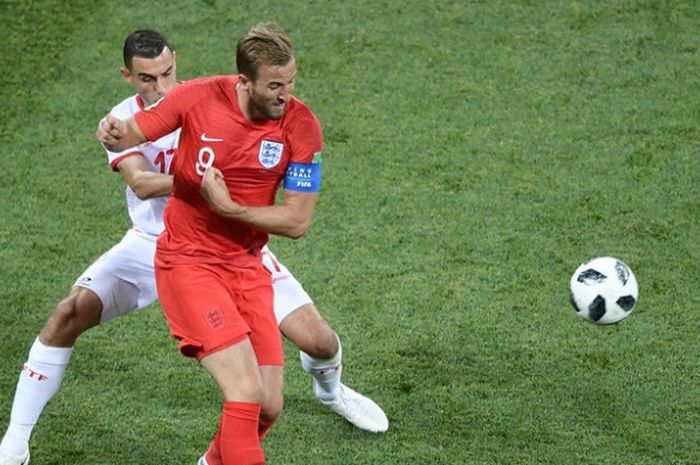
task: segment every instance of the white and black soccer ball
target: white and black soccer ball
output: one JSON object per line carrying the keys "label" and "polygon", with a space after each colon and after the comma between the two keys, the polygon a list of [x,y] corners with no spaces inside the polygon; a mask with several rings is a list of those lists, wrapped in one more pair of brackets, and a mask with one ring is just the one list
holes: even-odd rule
{"label": "white and black soccer ball", "polygon": [[638,284],[635,276],[631,269],[621,260],[610,257],[598,257],[584,263],[578,267],[571,278],[570,285],[570,296],[572,305],[577,315],[593,323],[602,325],[616,323],[628,316],[633,310],[638,299]]}

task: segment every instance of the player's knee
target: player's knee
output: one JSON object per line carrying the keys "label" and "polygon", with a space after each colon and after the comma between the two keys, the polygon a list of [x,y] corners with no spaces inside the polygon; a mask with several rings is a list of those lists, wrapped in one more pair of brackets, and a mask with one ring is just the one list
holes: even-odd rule
{"label": "player's knee", "polygon": [[77,337],[85,331],[99,323],[101,308],[101,303],[96,296],[85,295],[88,291],[74,290],[69,295],[58,303],[55,308],[51,317],[42,331],[41,336],[42,341],[46,343],[61,345],[74,342]]}
{"label": "player's knee", "polygon": [[339,349],[338,341],[335,333],[326,326],[322,329],[312,334],[306,345],[302,350],[312,357],[318,359],[327,360],[335,357]]}
{"label": "player's knee", "polygon": [[238,378],[235,383],[228,383],[220,384],[225,401],[243,401],[263,405],[266,399],[266,395],[263,384],[260,378],[255,376],[243,376],[245,377]]}
{"label": "player's knee", "polygon": [[261,406],[261,418],[263,422],[268,423],[274,423],[279,417],[283,409],[283,397],[282,393],[278,393],[280,394],[267,395]]}
{"label": "player's knee", "polygon": [[58,304],[54,312],[57,317],[68,325],[85,328],[90,327],[99,322],[101,310],[101,304],[99,300],[96,296],[87,295],[87,291],[77,291],[72,293]]}

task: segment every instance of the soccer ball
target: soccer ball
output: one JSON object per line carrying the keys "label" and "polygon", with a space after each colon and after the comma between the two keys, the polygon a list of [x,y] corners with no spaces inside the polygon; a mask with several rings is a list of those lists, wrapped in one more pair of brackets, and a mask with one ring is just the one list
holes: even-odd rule
{"label": "soccer ball", "polygon": [[593,323],[602,325],[616,323],[628,316],[633,310],[638,298],[638,285],[634,274],[626,264],[616,258],[608,257],[598,257],[582,264],[577,268],[570,280],[570,295],[571,303],[577,315]]}

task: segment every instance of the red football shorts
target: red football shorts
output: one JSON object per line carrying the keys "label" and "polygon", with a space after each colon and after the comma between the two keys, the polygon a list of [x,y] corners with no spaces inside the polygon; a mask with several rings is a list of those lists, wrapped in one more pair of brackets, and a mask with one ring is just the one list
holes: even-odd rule
{"label": "red football shorts", "polygon": [[270,275],[259,259],[250,260],[243,264],[226,264],[172,263],[159,258],[156,253],[155,267],[157,288],[160,302],[170,326],[171,334],[178,340],[181,354],[200,360],[210,354],[231,346],[249,337],[256,354],[259,365],[282,365],[284,361],[281,338],[273,312],[273,293]]}

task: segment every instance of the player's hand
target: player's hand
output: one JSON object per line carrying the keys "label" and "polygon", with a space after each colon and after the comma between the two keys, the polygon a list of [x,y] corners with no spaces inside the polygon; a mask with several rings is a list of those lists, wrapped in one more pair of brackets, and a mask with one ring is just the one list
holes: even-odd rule
{"label": "player's hand", "polygon": [[235,218],[241,209],[240,205],[232,200],[222,172],[217,167],[209,166],[202,177],[202,182],[200,188],[201,193],[204,198],[216,212],[223,216]]}
{"label": "player's hand", "polygon": [[110,114],[101,120],[96,131],[96,138],[106,149],[111,150],[118,144],[119,140],[126,136],[127,132],[127,128],[125,122],[115,117]]}

